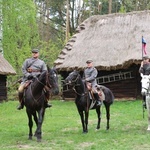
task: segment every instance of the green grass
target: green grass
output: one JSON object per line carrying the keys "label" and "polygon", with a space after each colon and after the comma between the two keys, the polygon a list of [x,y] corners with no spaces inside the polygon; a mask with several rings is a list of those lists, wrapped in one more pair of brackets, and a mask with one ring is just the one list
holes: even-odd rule
{"label": "green grass", "polygon": [[[102,106],[102,114],[101,129],[97,131],[95,130],[97,123],[97,118],[95,110],[90,110],[89,121],[89,131],[87,134],[83,134],[80,119],[74,102],[65,102],[56,100],[52,101],[53,107],[46,110],[44,121],[42,129],[43,133],[42,134],[42,142],[38,143],[35,137],[33,137],[33,140],[28,140],[28,122],[26,113],[24,109],[20,111],[17,110],[16,107],[19,103],[17,101],[13,101],[5,102],[0,104],[0,149],[5,150],[11,149],[12,150],[20,149],[35,150],[146,150],[150,149],[150,132],[147,131],[147,111],[145,111],[145,117],[143,120],[142,107],[142,103],[140,100],[136,101],[132,101],[116,102],[111,106],[111,111],[110,128],[107,132],[106,127],[106,123],[105,110]],[[35,125],[34,123],[33,131],[35,131]]]}

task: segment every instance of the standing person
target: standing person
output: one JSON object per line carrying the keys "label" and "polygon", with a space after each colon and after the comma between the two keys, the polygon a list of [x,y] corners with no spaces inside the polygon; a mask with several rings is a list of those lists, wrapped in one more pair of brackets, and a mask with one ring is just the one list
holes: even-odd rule
{"label": "standing person", "polygon": [[100,104],[101,106],[101,101],[98,94],[96,89],[97,83],[96,79],[98,72],[96,68],[94,67],[93,62],[92,60],[88,60],[86,61],[87,67],[84,71],[84,75],[85,79],[86,82],[90,82],[92,86],[92,91],[93,89],[95,99],[96,99],[98,107]]}
{"label": "standing person", "polygon": [[[150,66],[149,57],[148,56],[144,56],[143,58],[143,62],[142,60],[141,65],[139,69],[139,73],[142,73],[144,75],[149,75],[150,73]],[[143,96],[143,106],[146,110],[146,96]]]}
{"label": "standing person", "polygon": [[[32,52],[32,58],[29,58],[25,60],[23,64],[22,69],[23,76],[22,81],[18,89],[18,95],[20,104],[17,108],[18,110],[23,109],[24,105],[23,100],[23,94],[26,82],[29,80],[30,80],[35,77],[38,77],[42,72],[47,70],[47,68],[45,62],[40,59],[39,58],[39,50],[37,49],[33,49]],[[45,106],[47,107],[51,107],[52,105],[47,103],[49,102],[46,99]],[[46,94],[48,93],[46,90]]]}

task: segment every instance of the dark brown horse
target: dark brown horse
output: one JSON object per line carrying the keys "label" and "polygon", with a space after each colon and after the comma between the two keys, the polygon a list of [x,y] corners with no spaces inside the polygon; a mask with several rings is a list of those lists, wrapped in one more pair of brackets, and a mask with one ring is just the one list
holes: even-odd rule
{"label": "dark brown horse", "polygon": [[35,78],[34,80],[25,91],[24,96],[24,103],[26,107],[26,112],[28,117],[29,135],[29,139],[32,139],[33,134],[32,131],[33,124],[32,117],[33,117],[36,124],[37,128],[35,132],[35,136],[37,137],[37,141],[40,142],[42,137],[42,130],[41,130],[44,117],[45,111],[45,105],[46,97],[44,92],[44,88],[46,87],[49,88],[52,93],[53,94],[57,95],[59,92],[58,84],[58,80],[57,73],[55,69],[52,69],[48,68],[48,71],[43,72],[39,77],[40,78]]}
{"label": "dark brown horse", "polygon": [[[89,110],[92,109],[96,109],[98,120],[98,121],[96,129],[100,129],[101,116],[101,112],[100,110],[101,106],[97,106],[96,101],[92,100],[90,96],[89,97],[89,92],[78,71],[74,70],[76,71],[71,72],[67,78],[66,78],[64,82],[68,85],[73,88],[76,94],[75,102],[78,110],[78,112],[80,116],[83,129],[83,133],[87,133],[88,131],[88,124]],[[103,103],[106,109],[106,113],[107,123],[106,129],[108,130],[109,129],[110,111],[110,106],[113,102],[114,100],[114,96],[110,89],[104,86],[100,86],[100,87],[103,92],[105,96],[105,101],[104,99]]]}

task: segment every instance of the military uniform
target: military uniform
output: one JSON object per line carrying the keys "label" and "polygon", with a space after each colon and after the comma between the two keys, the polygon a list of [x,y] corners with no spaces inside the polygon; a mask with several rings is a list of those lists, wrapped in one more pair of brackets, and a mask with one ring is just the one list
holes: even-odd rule
{"label": "military uniform", "polygon": [[90,66],[85,69],[84,72],[84,77],[86,82],[90,82],[92,86],[93,93],[94,97],[97,102],[98,107],[100,104],[101,106],[101,101],[97,92],[96,87],[97,83],[96,79],[98,72],[96,68],[92,66],[91,62],[92,63],[94,61],[91,60],[87,60],[87,62],[85,63],[89,64],[91,65]]}
{"label": "military uniform", "polygon": [[93,91],[94,89],[94,92],[96,88],[95,88],[97,84],[96,78],[98,73],[96,68],[94,67],[90,67],[92,68],[86,68],[84,72],[85,79],[86,81],[91,83]]}
{"label": "military uniform", "polygon": [[22,69],[23,74],[24,74],[21,85],[20,86],[18,90],[19,92],[23,92],[24,86],[26,81],[32,78],[32,77],[36,77],[40,75],[42,72],[47,70],[46,64],[44,63],[45,62],[37,58],[36,59],[34,58],[29,58],[28,60],[27,58],[23,64]]}
{"label": "military uniform", "polygon": [[[34,58],[34,57],[30,58],[29,58],[25,60],[22,66],[22,72],[24,76],[23,75],[22,81],[18,89],[18,95],[20,104],[17,109],[19,109],[17,110],[23,109],[24,106],[23,101],[23,93],[25,86],[26,82],[29,80],[30,80],[35,77],[38,77],[42,72],[47,71],[47,67],[44,61],[43,61],[37,57]],[[38,49],[34,49],[33,48],[32,53],[38,53],[39,51]],[[46,107],[50,107],[53,105],[49,104],[48,104],[47,100],[45,106]],[[48,100],[49,94],[49,93],[47,90],[45,94]]]}
{"label": "military uniform", "polygon": [[36,76],[36,77],[40,75],[42,72],[47,70],[46,63],[45,65],[44,61],[41,60],[37,58],[38,59],[32,58],[28,58],[30,59],[25,60],[25,62],[24,62],[22,67],[22,71],[24,75],[23,80],[24,81],[28,80],[28,78],[30,75],[34,77]]}
{"label": "military uniform", "polygon": [[140,73],[142,73],[144,75],[150,75],[150,63],[145,63],[147,64],[143,64],[143,67],[140,67],[139,72]]}

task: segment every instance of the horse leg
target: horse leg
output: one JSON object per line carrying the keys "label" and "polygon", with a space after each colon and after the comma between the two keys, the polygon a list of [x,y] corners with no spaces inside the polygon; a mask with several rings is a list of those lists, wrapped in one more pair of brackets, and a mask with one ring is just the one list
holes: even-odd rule
{"label": "horse leg", "polygon": [[45,109],[46,108],[41,108],[40,112],[39,110],[38,113],[38,117],[39,115],[38,120],[38,125],[36,131],[37,142],[41,142],[42,136],[42,130],[41,130],[44,117]]}
{"label": "horse leg", "polygon": [[85,126],[84,119],[83,111],[80,111],[78,110],[80,117],[82,125],[83,131],[83,133],[87,133],[86,132]]}
{"label": "horse leg", "polygon": [[32,119],[32,115],[30,111],[31,110],[26,109],[26,112],[28,117],[28,121],[29,131],[29,135],[28,139],[31,140],[32,140],[32,134],[33,136],[32,131],[33,123]]}
{"label": "horse leg", "polygon": [[148,113],[148,126],[147,130],[150,131],[150,97],[146,96],[146,105]]}
{"label": "horse leg", "polygon": [[106,112],[107,123],[106,130],[110,129],[109,128],[109,124],[110,116],[110,105],[109,104],[105,104]]}
{"label": "horse leg", "polygon": [[[33,113],[34,120],[36,124],[36,127],[38,127],[38,120],[36,112]],[[37,136],[37,131],[36,129],[34,136]]]}
{"label": "horse leg", "polygon": [[97,129],[96,127],[97,130],[100,129],[101,116],[101,114],[100,107],[97,107],[96,110],[98,120],[97,125]]}
{"label": "horse leg", "polygon": [[85,111],[85,131],[87,134],[88,130],[88,120],[89,114],[89,110]]}

